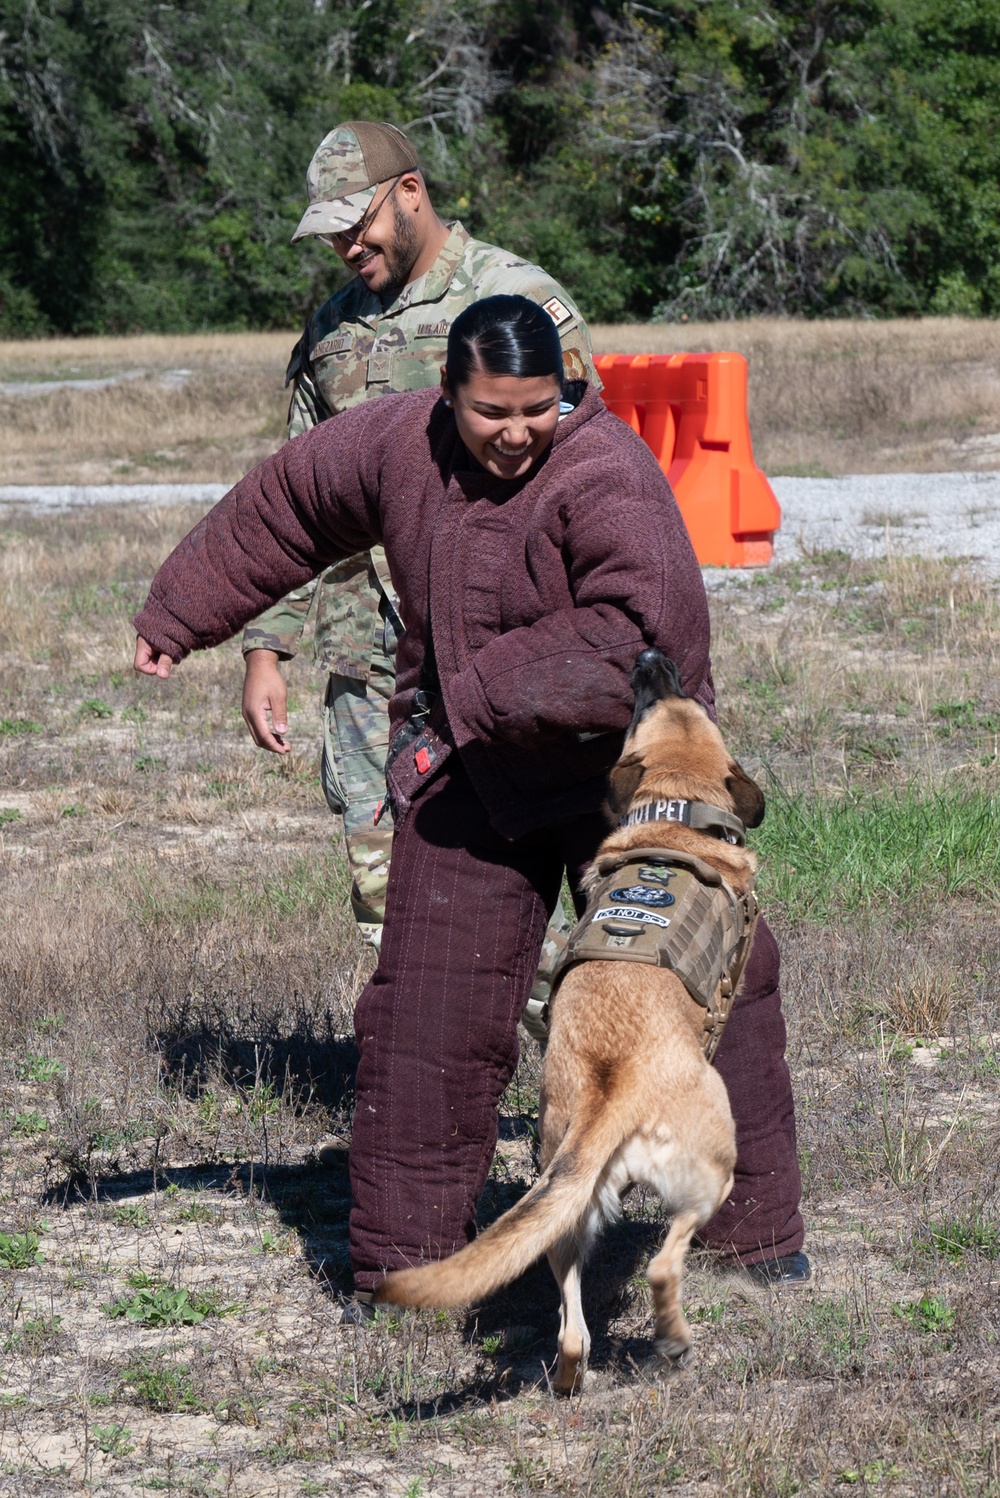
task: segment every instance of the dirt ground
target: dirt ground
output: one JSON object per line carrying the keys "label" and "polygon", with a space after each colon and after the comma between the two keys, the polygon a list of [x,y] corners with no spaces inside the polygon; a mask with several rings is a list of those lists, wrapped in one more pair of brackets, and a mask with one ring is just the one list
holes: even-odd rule
{"label": "dirt ground", "polygon": [[[357,1495],[450,1498],[547,1493],[593,1495],[1000,1494],[1000,1381],[997,894],[997,588],[954,560],[857,563],[835,551],[766,571],[712,578],[716,676],[728,742],[767,789],[771,810],[759,836],[764,904],[780,938],[813,1283],[796,1293],[761,1292],[703,1252],[692,1255],[684,1300],[696,1334],[690,1366],[667,1373],[652,1360],[645,1268],[665,1229],[658,1202],[634,1192],[587,1269],[585,1298],[594,1340],[591,1375],[579,1399],[554,1401],[546,1383],[557,1326],[555,1289],[544,1265],[474,1312],[385,1316],[366,1329],[340,1325],[340,1296],[348,1287],[346,1166],[316,1163],[317,1140],[350,1129],[353,1003],[371,967],[350,923],[336,829],[317,788],[318,680],[305,654],[290,667],[294,753],[275,765],[252,749],[239,718],[240,659],[235,644],[192,659],[164,686],[132,676],[130,619],[160,561],[198,512],[109,508],[46,519],[12,511],[0,518],[0,1339],[0,1488],[12,1494]],[[540,1058],[525,1040],[481,1214],[484,1222],[518,1198],[530,1180]],[[910,815],[923,814],[904,877],[887,876],[889,854]]]}

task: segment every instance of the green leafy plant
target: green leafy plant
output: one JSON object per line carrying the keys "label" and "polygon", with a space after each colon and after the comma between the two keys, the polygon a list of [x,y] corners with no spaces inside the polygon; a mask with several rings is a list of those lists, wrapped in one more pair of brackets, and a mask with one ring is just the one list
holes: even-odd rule
{"label": "green leafy plant", "polygon": [[690,1314],[690,1321],[697,1323],[705,1323],[713,1325],[720,1323],[725,1319],[727,1308],[726,1301],[711,1302],[705,1306],[694,1308]]}
{"label": "green leafy plant", "polygon": [[127,1366],[121,1374],[118,1391],[120,1397],[156,1413],[165,1413],[197,1410],[202,1407],[190,1377],[190,1370],[186,1365],[170,1363],[158,1358],[139,1358]]}
{"label": "green leafy plant", "polygon": [[29,1355],[41,1355],[51,1351],[61,1336],[61,1316],[56,1315],[49,1317],[26,1318],[19,1330],[12,1332],[3,1342],[3,1350],[9,1353],[20,1352]]}
{"label": "green leafy plant", "polygon": [[23,718],[14,719],[2,718],[0,722],[0,737],[14,737],[42,733],[42,725],[34,720]]}
{"label": "green leafy plant", "polygon": [[81,711],[97,719],[110,719],[113,715],[113,709],[107,702],[100,698],[86,698],[81,705]]}
{"label": "green leafy plant", "polygon": [[206,1202],[195,1199],[180,1209],[176,1214],[176,1220],[180,1222],[199,1223],[205,1223],[213,1220],[217,1215],[216,1209]]}
{"label": "green leafy plant", "polygon": [[121,1126],[100,1126],[89,1136],[89,1149],[111,1152],[133,1143],[137,1140],[148,1137],[152,1129],[147,1121],[140,1120]]}
{"label": "green leafy plant", "polygon": [[277,1115],[280,1108],[280,1098],[274,1084],[270,1082],[258,1082],[250,1096],[248,1104],[249,1116],[253,1122],[259,1124]]}
{"label": "green leafy plant", "polygon": [[141,1270],[136,1270],[129,1273],[126,1277],[126,1281],[132,1289],[141,1290],[155,1288],[161,1283],[158,1279]]}
{"label": "green leafy plant", "polygon": [[197,1111],[200,1121],[208,1125],[212,1125],[218,1121],[221,1113],[221,1106],[219,1098],[214,1092],[207,1090],[199,1098],[197,1104]]}
{"label": "green leafy plant", "polygon": [[44,1262],[44,1257],[39,1251],[40,1236],[35,1232],[16,1233],[0,1232],[0,1266],[11,1269],[22,1269],[40,1265]]}
{"label": "green leafy plant", "polygon": [[130,1443],[131,1429],[122,1425],[94,1425],[91,1434],[92,1444],[104,1454],[115,1457],[121,1457],[129,1454],[136,1448]]}
{"label": "green leafy plant", "polygon": [[64,1062],[55,1058],[30,1054],[18,1065],[18,1073],[21,1079],[37,1083],[48,1083],[66,1075],[67,1068]]}
{"label": "green leafy plant", "polygon": [[142,1203],[128,1203],[114,1209],[112,1215],[115,1224],[122,1227],[141,1228],[147,1226],[149,1222],[149,1215]]}
{"label": "green leafy plant", "polygon": [[977,720],[975,700],[933,704],[930,716],[946,726],[949,732],[953,729],[974,728]]}
{"label": "green leafy plant", "polygon": [[141,773],[152,773],[164,770],[167,764],[162,758],[144,754],[136,757],[134,761],[134,769]]}
{"label": "green leafy plant", "polygon": [[884,1479],[895,1480],[903,1475],[901,1469],[895,1464],[885,1459],[877,1459],[861,1469],[844,1469],[837,1476],[837,1482],[851,1485],[862,1482],[875,1486]]}
{"label": "green leafy plant", "polygon": [[23,814],[19,809],[10,807],[0,808],[0,826],[14,822],[22,819]]}
{"label": "green leafy plant", "polygon": [[928,1237],[922,1240],[920,1246],[927,1250],[933,1250],[950,1260],[957,1261],[968,1255],[991,1259],[1000,1258],[1000,1226],[976,1217],[948,1221],[940,1224],[931,1224]]}
{"label": "green leafy plant", "polygon": [[139,1289],[132,1297],[125,1296],[102,1307],[105,1313],[111,1319],[121,1318],[154,1327],[199,1325],[208,1317],[230,1314],[240,1308],[235,1303],[224,1305],[214,1295],[191,1292],[187,1289],[162,1285],[156,1288]]}
{"label": "green leafy plant", "polygon": [[917,1301],[897,1303],[893,1306],[893,1313],[901,1319],[906,1321],[922,1334],[930,1334],[946,1332],[954,1325],[956,1313],[941,1296],[924,1296]]}
{"label": "green leafy plant", "polygon": [[245,1395],[233,1395],[216,1403],[213,1407],[213,1412],[217,1420],[226,1424],[248,1426],[258,1426],[260,1422],[260,1412],[265,1406],[265,1402],[262,1398]]}
{"label": "green leafy plant", "polygon": [[270,1229],[266,1228],[260,1231],[259,1253],[264,1254],[286,1252],[288,1247],[288,1239],[286,1235],[277,1233]]}
{"label": "green leafy plant", "polygon": [[29,1110],[15,1114],[13,1124],[14,1133],[27,1137],[31,1137],[46,1131],[48,1123],[44,1115],[34,1110]]}

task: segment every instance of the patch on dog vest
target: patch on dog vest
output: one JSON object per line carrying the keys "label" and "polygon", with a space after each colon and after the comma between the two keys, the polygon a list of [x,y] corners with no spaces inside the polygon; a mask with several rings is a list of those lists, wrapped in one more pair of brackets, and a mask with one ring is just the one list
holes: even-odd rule
{"label": "patch on dog vest", "polygon": [[663,928],[669,927],[670,923],[668,919],[647,910],[631,908],[625,905],[616,906],[598,910],[594,913],[593,920],[597,922],[607,918],[633,921]]}
{"label": "patch on dog vest", "polygon": [[573,931],[552,977],[553,995],[567,968],[585,960],[626,960],[671,969],[706,1012],[705,1052],[712,1059],[747,958],[757,918],[757,901],[752,889],[738,897],[716,869],[694,856],[666,849],[642,849],[598,859],[598,869],[603,877],[590,898],[586,912]]}
{"label": "patch on dog vest", "polygon": [[[665,889],[651,889],[642,884],[627,887],[611,891],[611,898],[617,901],[630,902],[659,908],[671,906],[675,903],[675,896]],[[646,871],[641,868],[640,873],[640,879]]]}

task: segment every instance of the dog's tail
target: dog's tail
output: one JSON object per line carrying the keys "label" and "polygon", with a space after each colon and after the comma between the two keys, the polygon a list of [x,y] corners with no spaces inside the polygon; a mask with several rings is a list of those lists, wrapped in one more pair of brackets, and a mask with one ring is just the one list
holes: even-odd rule
{"label": "dog's tail", "polygon": [[555,1243],[580,1229],[593,1204],[600,1178],[613,1152],[635,1128],[635,1121],[604,1098],[595,1099],[594,1106],[581,1109],[545,1171],[524,1198],[464,1249],[444,1261],[390,1273],[374,1293],[377,1302],[427,1307],[458,1306],[478,1301],[514,1279]]}

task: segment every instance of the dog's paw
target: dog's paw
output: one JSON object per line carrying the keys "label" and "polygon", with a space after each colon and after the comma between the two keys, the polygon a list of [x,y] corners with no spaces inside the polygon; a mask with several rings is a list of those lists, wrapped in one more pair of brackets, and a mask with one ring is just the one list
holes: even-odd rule
{"label": "dog's paw", "polygon": [[689,1341],[673,1336],[664,1336],[656,1338],[655,1347],[658,1358],[670,1367],[679,1369],[687,1366],[691,1358],[691,1345]]}
{"label": "dog's paw", "polygon": [[586,1361],[582,1359],[560,1357],[552,1381],[552,1391],[558,1397],[570,1397],[583,1391],[587,1368]]}

